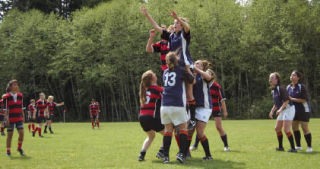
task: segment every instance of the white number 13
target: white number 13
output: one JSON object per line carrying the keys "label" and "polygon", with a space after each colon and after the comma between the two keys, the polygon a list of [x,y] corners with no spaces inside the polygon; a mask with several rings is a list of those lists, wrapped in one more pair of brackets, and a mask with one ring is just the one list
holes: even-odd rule
{"label": "white number 13", "polygon": [[165,82],[164,86],[174,86],[176,82],[176,73],[174,72],[169,72],[171,73],[166,73],[165,76]]}

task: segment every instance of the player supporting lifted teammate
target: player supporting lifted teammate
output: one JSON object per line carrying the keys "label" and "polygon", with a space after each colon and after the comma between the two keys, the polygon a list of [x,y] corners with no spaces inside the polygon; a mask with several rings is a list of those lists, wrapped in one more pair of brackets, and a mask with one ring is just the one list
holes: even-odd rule
{"label": "player supporting lifted teammate", "polygon": [[31,98],[30,103],[28,106],[28,116],[29,122],[28,127],[29,133],[31,130],[31,128],[33,132],[35,128],[35,123],[34,125],[35,119],[34,121],[33,117],[36,112],[35,104],[35,100],[33,98],[32,100]]}
{"label": "player supporting lifted teammate", "polygon": [[48,104],[46,100],[45,99],[45,95],[42,91],[39,95],[39,100],[37,100],[35,105],[37,114],[34,114],[33,118],[37,121],[39,125],[37,126],[33,132],[33,138],[38,130],[39,136],[39,137],[43,137],[41,133],[42,129],[42,125],[45,121],[45,117],[49,116],[48,115]]}
{"label": "player supporting lifted teammate", "polygon": [[306,152],[313,152],[311,144],[311,139],[312,139],[310,130],[309,129],[308,125],[310,117],[310,110],[309,106],[307,102],[308,98],[308,92],[304,84],[301,83],[302,79],[302,73],[298,72],[296,70],[291,73],[290,79],[292,83],[288,85],[287,89],[289,94],[289,98],[295,107],[296,112],[295,115],[292,127],[293,129],[297,147],[295,148],[298,150],[302,150],[301,143],[301,136],[299,128],[299,124],[300,124],[304,134],[304,136],[308,146]]}
{"label": "player supporting lifted teammate", "polygon": [[50,134],[51,134],[55,133],[52,131],[52,121],[54,117],[54,111],[55,107],[59,107],[64,105],[64,102],[59,103],[55,103],[54,101],[54,97],[53,96],[49,96],[47,100],[48,104],[48,109],[49,113],[47,119],[46,118],[46,123],[44,133],[47,133],[47,127],[49,127]]}
{"label": "player supporting lifted teammate", "polygon": [[[145,140],[142,147],[138,160],[143,162],[147,150],[153,141],[155,137],[155,133],[158,132],[163,133],[164,126],[161,124],[160,115],[160,108],[163,89],[163,88],[157,85],[157,77],[155,73],[154,73],[150,70],[149,70],[144,73],[143,74],[141,79],[139,97],[140,95],[140,105],[141,103],[139,118],[140,124],[141,126],[148,136]],[[163,148],[162,146],[157,154],[158,157],[160,154],[160,158],[163,158]]]}
{"label": "player supporting lifted teammate", "polygon": [[95,101],[95,99],[92,99],[91,104],[89,106],[90,112],[90,116],[92,125],[92,129],[94,129],[96,125],[97,125],[99,129],[99,116],[100,110],[98,102]]}
{"label": "player supporting lifted teammate", "polygon": [[[187,21],[187,19],[180,17],[174,12],[176,11],[170,10],[171,14],[170,16],[174,18],[174,23],[173,25],[174,29],[173,33],[169,32],[168,31],[161,28],[153,19],[148,12],[145,7],[141,8],[142,13],[146,16],[148,20],[152,25],[156,31],[161,33],[161,38],[168,41],[169,43],[169,48],[171,52],[176,52],[179,56],[179,66],[184,68],[188,71],[190,75],[193,75],[190,69],[194,66],[193,65],[191,57],[189,50],[189,46],[191,38],[190,31],[190,27]],[[193,94],[193,84],[191,83],[186,83],[186,91],[187,95],[188,107],[190,111],[190,117],[191,115],[189,129],[193,129],[195,126],[195,102]]]}
{"label": "player supporting lifted teammate", "polygon": [[283,127],[286,134],[290,143],[291,149],[287,152],[297,152],[294,145],[294,142],[292,134],[290,130],[292,125],[292,121],[295,115],[295,110],[294,106],[291,106],[289,102],[289,98],[287,90],[283,87],[281,85],[281,81],[279,73],[275,72],[270,74],[269,79],[270,86],[272,90],[272,93],[274,104],[269,114],[269,116],[272,120],[273,116],[273,114],[276,110],[277,120],[275,130],[276,131],[279,145],[279,147],[275,149],[278,151],[284,151],[283,145],[282,144],[283,138],[282,131],[282,127]]}
{"label": "player supporting lifted teammate", "polygon": [[18,147],[17,149],[20,154],[20,155],[24,155],[24,151],[22,149],[22,145],[24,137],[24,128],[23,130],[24,114],[22,109],[23,107],[23,97],[22,93],[19,92],[19,88],[18,81],[16,80],[12,80],[8,83],[7,88],[7,93],[4,98],[5,117],[7,122],[7,152],[7,156],[11,156],[11,145],[14,128],[15,126],[17,129],[19,134],[18,141]]}
{"label": "player supporting lifted teammate", "polygon": [[5,136],[4,129],[5,126],[4,121],[5,120],[4,115],[4,105],[3,100],[5,95],[6,94],[2,95],[2,97],[0,101],[0,116],[1,130],[1,135],[4,136]]}

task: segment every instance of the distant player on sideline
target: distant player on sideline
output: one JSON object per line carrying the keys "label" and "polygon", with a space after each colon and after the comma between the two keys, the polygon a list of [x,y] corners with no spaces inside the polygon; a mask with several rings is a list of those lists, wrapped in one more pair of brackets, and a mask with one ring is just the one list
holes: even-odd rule
{"label": "distant player on sideline", "polygon": [[293,71],[290,77],[291,82],[292,83],[288,85],[287,89],[289,94],[289,98],[294,106],[296,111],[292,127],[293,129],[297,147],[295,148],[298,150],[302,150],[301,143],[301,136],[299,128],[299,124],[301,124],[301,128],[302,128],[307,145],[308,146],[306,152],[313,152],[311,144],[312,139],[311,134],[311,133],[308,126],[310,118],[310,109],[307,101],[308,99],[308,92],[304,84],[301,83],[303,74],[299,72],[295,70],[296,71]]}
{"label": "distant player on sideline", "polygon": [[18,147],[17,149],[20,154],[20,155],[24,155],[24,151],[22,149],[22,145],[24,137],[24,130],[23,125],[24,121],[23,104],[23,97],[22,93],[19,92],[19,88],[18,81],[16,80],[12,80],[8,83],[7,88],[7,93],[4,98],[5,117],[7,122],[7,133],[8,131],[7,138],[7,156],[11,156],[11,145],[14,128],[17,128],[19,134],[18,141]]}
{"label": "distant player on sideline", "polygon": [[48,115],[48,104],[45,98],[45,95],[42,91],[39,95],[39,100],[37,100],[35,105],[37,114],[34,114],[33,118],[37,121],[39,125],[37,126],[33,132],[33,138],[38,130],[39,136],[39,137],[43,137],[41,133],[42,131],[42,125],[45,121],[45,117],[49,116]]}
{"label": "distant player on sideline", "polygon": [[99,129],[99,115],[100,111],[99,104],[94,100],[96,99],[92,99],[91,104],[89,106],[90,112],[90,116],[92,125],[92,129],[94,129],[96,125],[97,125]]}
{"label": "distant player on sideline", "polygon": [[29,122],[28,127],[29,132],[32,131],[34,131],[35,127],[35,123],[34,125],[35,119],[34,121],[33,116],[36,112],[35,104],[35,100],[33,99],[32,99],[31,98],[30,103],[28,106],[28,118]]}
{"label": "distant player on sideline", "polygon": [[282,127],[283,127],[286,134],[290,143],[291,149],[290,148],[288,152],[297,152],[295,148],[294,141],[291,131],[290,132],[292,125],[292,121],[294,118],[295,114],[295,110],[294,106],[291,106],[289,102],[289,96],[287,91],[283,86],[282,88],[281,83],[280,74],[276,72],[270,74],[269,79],[270,86],[272,90],[272,93],[274,104],[269,114],[270,119],[274,118],[273,117],[273,113],[276,111],[277,119],[275,130],[276,131],[279,145],[279,147],[275,149],[278,151],[284,151],[283,145],[282,144],[283,138],[282,131]]}
{"label": "distant player on sideline", "polygon": [[51,134],[55,133],[52,131],[52,121],[54,117],[54,113],[55,113],[54,111],[55,107],[59,107],[64,105],[64,102],[59,103],[55,103],[54,101],[54,97],[52,96],[48,96],[47,103],[48,101],[48,108],[49,114],[46,120],[46,124],[45,126],[44,133],[47,133],[47,127],[49,127],[50,134]]}
{"label": "distant player on sideline", "polygon": [[4,105],[3,100],[5,96],[5,95],[6,94],[2,95],[2,97],[0,101],[0,116],[1,130],[1,135],[4,136],[5,136],[4,128],[5,126],[4,119],[5,121],[4,115],[5,111],[4,113]]}

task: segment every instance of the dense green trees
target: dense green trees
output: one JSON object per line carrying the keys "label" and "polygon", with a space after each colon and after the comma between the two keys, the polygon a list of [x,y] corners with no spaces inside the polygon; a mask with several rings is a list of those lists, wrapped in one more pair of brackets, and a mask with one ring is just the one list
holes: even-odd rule
{"label": "dense green trees", "polygon": [[[26,99],[35,98],[40,91],[56,96],[57,101],[65,100],[67,112],[67,120],[83,120],[89,117],[88,112],[88,105],[91,98],[96,98],[102,106],[102,120],[112,121],[133,120],[137,119],[139,107],[138,88],[141,74],[150,68],[159,74],[160,68],[159,54],[145,54],[145,47],[148,37],[148,31],[152,28],[140,11],[141,1],[114,0],[90,9],[86,8],[72,13],[70,19],[64,19],[57,14],[46,14],[36,10],[29,10],[22,12],[15,10],[10,10],[5,16],[0,26],[0,85],[3,93],[6,84],[10,78],[17,78],[20,82],[21,90],[24,94]],[[225,90],[230,118],[266,118],[272,106],[272,101],[268,84],[268,77],[270,73],[276,71],[280,72],[286,85],[289,83],[289,76],[292,70],[297,69],[303,71],[305,75],[305,81],[310,91],[314,117],[319,111],[320,93],[320,0],[290,1],[266,0],[252,1],[249,5],[241,6],[232,0],[202,0],[198,1],[186,0],[173,1],[169,0],[154,0],[145,5],[156,20],[160,23],[168,25],[173,23],[172,18],[168,17],[169,9],[175,9],[179,15],[189,18],[192,36],[191,45],[191,52],[193,59],[208,59],[214,64],[213,68],[217,73],[219,82]]]}

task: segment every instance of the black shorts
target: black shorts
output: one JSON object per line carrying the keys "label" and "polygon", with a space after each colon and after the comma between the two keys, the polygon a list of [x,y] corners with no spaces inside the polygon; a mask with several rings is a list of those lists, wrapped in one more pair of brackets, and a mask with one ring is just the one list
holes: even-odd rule
{"label": "black shorts", "polygon": [[36,122],[39,123],[44,123],[46,121],[45,117],[37,117]]}
{"label": "black shorts", "polygon": [[139,116],[139,118],[140,124],[144,131],[147,132],[151,130],[153,130],[157,132],[162,131],[164,129],[164,125],[161,124],[161,120],[153,117],[154,116],[146,115],[141,115],[143,116]]}
{"label": "black shorts", "polygon": [[211,115],[213,118],[218,117],[222,117],[222,112],[220,111],[216,112],[212,112],[212,115]]}
{"label": "black shorts", "polygon": [[310,116],[310,112],[295,112],[294,122],[295,121],[309,122]]}
{"label": "black shorts", "polygon": [[92,118],[90,119],[95,120],[97,118],[97,114],[92,114]]}
{"label": "black shorts", "polygon": [[45,119],[47,120],[53,120],[54,116],[54,114],[50,114],[48,118]]}
{"label": "black shorts", "polygon": [[7,132],[13,132],[14,128],[18,128],[16,129],[19,130],[23,129],[23,121],[18,121],[20,122],[10,122],[9,126],[7,126]]}
{"label": "black shorts", "polygon": [[0,115],[0,122],[4,121],[4,115]]}

